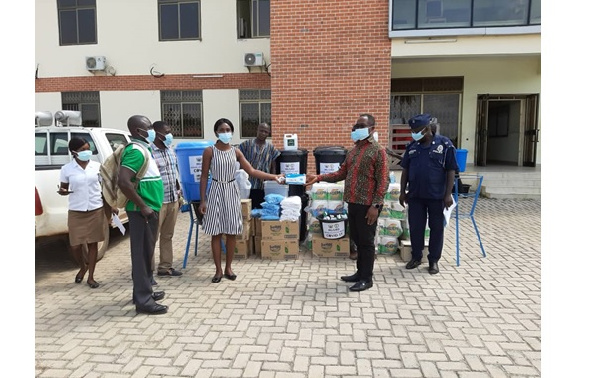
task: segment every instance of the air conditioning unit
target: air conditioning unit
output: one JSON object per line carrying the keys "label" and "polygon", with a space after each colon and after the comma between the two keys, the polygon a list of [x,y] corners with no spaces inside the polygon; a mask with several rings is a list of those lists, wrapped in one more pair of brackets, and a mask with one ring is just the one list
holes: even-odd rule
{"label": "air conditioning unit", "polygon": [[253,66],[264,66],[263,55],[262,53],[246,53],[244,56],[244,65],[248,67]]}
{"label": "air conditioning unit", "polygon": [[90,57],[86,57],[86,69],[90,71],[101,71],[105,69],[106,65],[106,58],[103,56],[92,56]]}

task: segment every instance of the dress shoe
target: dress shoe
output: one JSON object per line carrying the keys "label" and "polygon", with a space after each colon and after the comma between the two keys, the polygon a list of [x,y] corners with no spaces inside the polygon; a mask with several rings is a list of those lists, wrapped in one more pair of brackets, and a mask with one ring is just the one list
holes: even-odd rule
{"label": "dress shoe", "polygon": [[367,281],[361,280],[359,281],[349,288],[350,291],[363,291],[372,287],[373,285],[372,281]]}
{"label": "dress shoe", "polygon": [[433,275],[439,273],[439,269],[437,261],[429,264],[428,272]]}
{"label": "dress shoe", "polygon": [[[152,293],[151,296],[154,301],[158,301],[163,299],[165,296],[165,292],[163,291],[156,291]],[[132,298],[132,303],[135,304],[135,300],[133,299]]]}
{"label": "dress shoe", "polygon": [[163,291],[156,291],[152,293],[151,296],[152,297],[154,301],[158,301],[163,299],[165,296],[165,292]]}
{"label": "dress shoe", "polygon": [[342,281],[347,282],[354,282],[352,283],[359,282],[360,280],[360,278],[357,271],[357,273],[353,274],[354,275],[344,276],[340,277]]}
{"label": "dress shoe", "polygon": [[159,304],[154,304],[154,305],[147,307],[137,307],[136,305],[136,313],[141,314],[155,315],[168,313],[167,312],[168,308],[168,306]]}
{"label": "dress shoe", "polygon": [[411,259],[406,265],[406,269],[413,269],[421,265],[421,260]]}
{"label": "dress shoe", "polygon": [[173,268],[169,268],[169,269],[162,271],[158,271],[157,274],[159,276],[181,276],[183,272],[179,271],[178,271]]}
{"label": "dress shoe", "polygon": [[358,253],[356,252],[350,252],[349,258],[352,260],[357,260],[358,256]]}

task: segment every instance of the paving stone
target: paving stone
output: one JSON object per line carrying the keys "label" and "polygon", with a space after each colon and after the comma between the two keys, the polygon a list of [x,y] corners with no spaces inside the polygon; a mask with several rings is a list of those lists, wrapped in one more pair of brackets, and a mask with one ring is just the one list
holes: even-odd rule
{"label": "paving stone", "polygon": [[348,259],[316,259],[308,252],[301,252],[298,261],[265,261],[255,255],[232,263],[238,279],[213,285],[210,281],[214,273],[209,237],[200,230],[197,256],[192,245],[186,268],[182,268],[190,222],[189,213],[179,213],[174,240],[175,255],[174,268],[184,270],[181,277],[159,277],[157,290],[165,290],[167,294],[162,303],[169,305],[169,313],[157,316],[137,315],[131,301],[131,278],[128,234],[111,233],[109,250],[97,266],[96,275],[102,286],[94,290],[71,282],[78,269],[69,259],[63,245],[36,249],[35,312],[35,376],[44,377],[246,377],[274,378],[321,377],[535,377],[541,373],[541,208],[539,200],[482,199],[478,203],[475,216],[488,257],[482,258],[478,240],[469,221],[460,221],[460,266],[456,266],[456,244],[455,221],[446,226],[440,274],[431,277],[423,267],[408,272],[398,255],[378,255],[374,268],[374,288],[360,293],[350,293],[339,277],[356,271],[356,262]]}

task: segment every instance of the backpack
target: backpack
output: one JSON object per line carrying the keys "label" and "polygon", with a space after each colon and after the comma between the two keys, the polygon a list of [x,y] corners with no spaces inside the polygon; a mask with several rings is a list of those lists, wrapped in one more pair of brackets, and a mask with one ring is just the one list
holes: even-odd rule
{"label": "backpack", "polygon": [[[121,159],[124,148],[136,142],[131,142],[126,145],[121,145],[110,155],[106,159],[101,165],[100,170],[100,175],[102,179],[102,194],[105,200],[111,207],[124,208],[129,199],[124,194],[118,186],[118,176],[121,164]],[[144,152],[144,162],[142,166],[135,176],[134,188],[137,188],[139,181],[143,178],[146,173],[150,159],[150,154],[146,147],[140,144],[138,144]]]}

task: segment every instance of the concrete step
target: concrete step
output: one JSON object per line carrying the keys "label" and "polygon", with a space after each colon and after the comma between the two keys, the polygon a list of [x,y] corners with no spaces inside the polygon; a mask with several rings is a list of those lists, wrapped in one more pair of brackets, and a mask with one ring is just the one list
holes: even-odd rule
{"label": "concrete step", "polygon": [[[527,172],[504,172],[480,172],[483,177],[481,195],[487,198],[510,199],[541,199],[541,172],[537,171]],[[470,184],[472,182],[465,182],[463,179],[463,183]]]}

